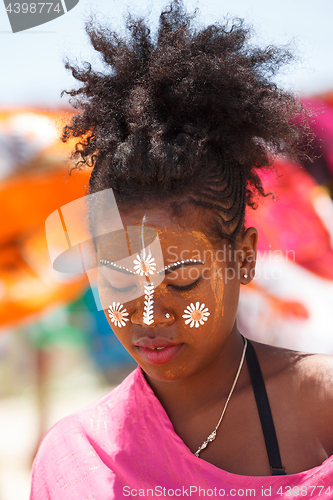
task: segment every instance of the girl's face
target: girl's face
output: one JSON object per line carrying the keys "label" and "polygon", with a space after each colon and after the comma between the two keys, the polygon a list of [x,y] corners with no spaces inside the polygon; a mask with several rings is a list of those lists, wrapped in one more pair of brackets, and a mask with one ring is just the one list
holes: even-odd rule
{"label": "girl's face", "polygon": [[[178,225],[165,210],[138,210],[122,215],[123,226],[141,226],[144,214],[146,214],[145,225],[157,230],[163,254],[164,266],[169,266],[161,283],[155,287],[151,287],[149,279],[152,275],[148,273],[143,278],[146,284],[140,297],[129,300],[131,288],[138,286],[133,283],[133,276],[113,267],[110,272],[99,273],[99,293],[104,311],[112,329],[120,341],[145,372],[154,379],[167,381],[185,378],[204,370],[217,360],[225,344],[232,332],[236,330],[236,316],[238,304],[240,284],[249,282],[250,278],[244,279],[244,273],[251,277],[254,268],[257,234],[255,228],[250,228],[239,238],[234,249],[226,242],[218,247],[213,245],[204,234],[205,227],[203,218],[195,215],[185,228]],[[98,245],[98,260],[109,261],[107,238]],[[109,305],[110,287],[117,302]],[[122,297],[126,297],[126,302],[122,302]]]}

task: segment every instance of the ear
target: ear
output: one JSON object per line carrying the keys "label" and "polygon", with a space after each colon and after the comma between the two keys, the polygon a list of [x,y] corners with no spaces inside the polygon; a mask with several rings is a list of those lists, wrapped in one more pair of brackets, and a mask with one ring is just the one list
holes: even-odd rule
{"label": "ear", "polygon": [[253,227],[248,227],[243,234],[239,245],[242,252],[242,258],[240,262],[240,268],[239,273],[240,279],[242,284],[246,284],[250,282],[254,277],[255,273],[255,268],[257,253],[258,231]]}

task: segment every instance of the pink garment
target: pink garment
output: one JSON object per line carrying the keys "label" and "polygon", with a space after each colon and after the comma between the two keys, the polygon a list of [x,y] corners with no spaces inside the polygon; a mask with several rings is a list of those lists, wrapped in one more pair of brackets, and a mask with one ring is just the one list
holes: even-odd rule
{"label": "pink garment", "polygon": [[34,462],[31,495],[29,500],[107,500],[142,497],[151,499],[176,497],[198,499],[207,498],[262,498],[279,499],[284,498],[333,499],[333,455],[324,461],[322,465],[301,473],[284,476],[244,476],[230,473],[194,456],[176,433],[164,409],[143,376],[141,369],[137,368],[116,388],[107,395],[80,411],[58,422],[44,437]]}

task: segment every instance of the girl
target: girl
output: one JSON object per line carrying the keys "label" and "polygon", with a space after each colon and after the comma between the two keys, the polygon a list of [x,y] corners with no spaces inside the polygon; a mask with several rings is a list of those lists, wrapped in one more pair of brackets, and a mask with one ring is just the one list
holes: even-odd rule
{"label": "girl", "polygon": [[[262,50],[249,44],[249,30],[238,20],[231,26],[218,24],[195,30],[192,18],[176,0],[160,16],[159,32],[153,38],[143,20],[127,20],[128,38],[123,39],[106,27],[86,25],[92,44],[105,61],[105,73],[94,72],[89,64],[82,69],[66,64],[82,86],[68,93],[74,98],[74,105],[81,110],[64,129],[63,140],[80,137],[75,155],[93,168],[89,182],[90,195],[112,189],[125,230],[94,239],[99,268],[99,291],[102,307],[116,335],[140,366],[115,390],[87,408],[57,423],[44,438],[34,463],[31,499],[109,499],[128,497],[193,496],[279,498],[290,495],[316,498],[320,495],[333,496],[332,357],[289,351],[245,339],[237,328],[236,317],[240,287],[253,280],[258,233],[254,227],[244,228],[245,206],[255,206],[255,196],[265,194],[258,172],[271,166],[276,155],[300,158],[308,128],[303,109],[293,95],[276,87],[271,78],[280,65],[290,59],[290,53],[272,46]],[[100,235],[114,217],[113,212],[95,205],[90,208],[90,225]],[[123,266],[122,239],[135,247]],[[158,240],[158,250],[151,250],[153,241]]]}

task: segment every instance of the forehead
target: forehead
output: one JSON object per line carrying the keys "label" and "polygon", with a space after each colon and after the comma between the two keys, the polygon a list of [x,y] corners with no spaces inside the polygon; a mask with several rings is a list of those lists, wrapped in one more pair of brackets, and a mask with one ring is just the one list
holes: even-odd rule
{"label": "forehead", "polygon": [[204,232],[204,225],[201,217],[196,213],[191,214],[187,212],[186,216],[179,218],[173,216],[168,210],[158,209],[142,210],[144,209],[126,213],[121,213],[121,217],[125,227],[128,226],[142,226],[144,218],[144,225],[153,228],[157,233],[162,245],[173,244],[182,247],[211,247],[211,244]]}
{"label": "forehead", "polygon": [[[158,235],[161,246],[164,253],[172,246],[179,250],[185,249],[191,252],[196,250],[213,249],[212,244],[204,233],[205,226],[204,219],[196,211],[181,218],[173,217],[168,210],[160,209],[138,209],[130,211],[120,212],[121,217],[124,228],[131,227],[137,227],[139,231],[143,224],[146,229],[152,228]],[[110,242],[111,234],[109,239],[107,235],[108,231],[108,219],[111,215],[106,211],[99,217],[97,222],[100,226],[100,234],[105,233],[105,238],[100,241]],[[117,244],[113,237],[113,244]],[[121,237],[118,237],[118,244]]]}

